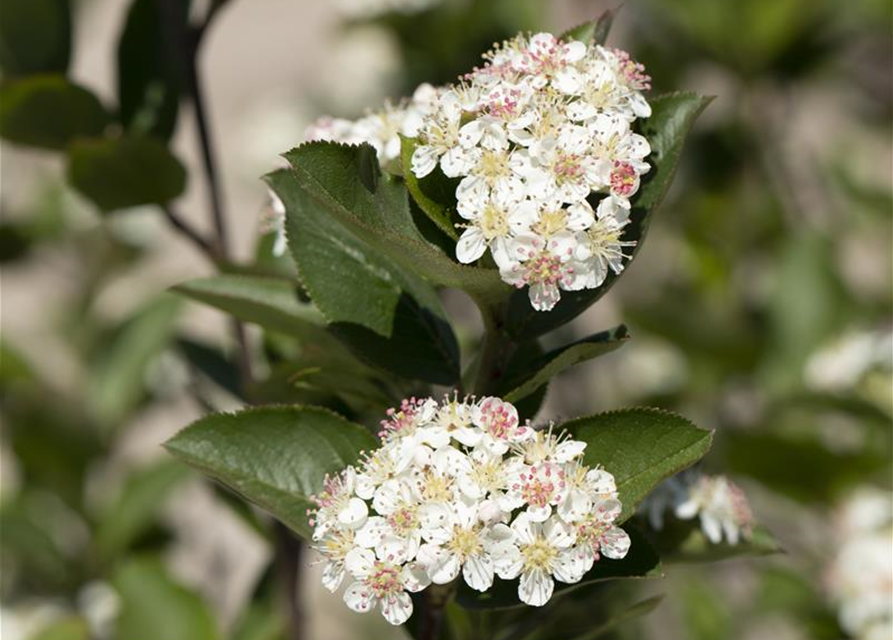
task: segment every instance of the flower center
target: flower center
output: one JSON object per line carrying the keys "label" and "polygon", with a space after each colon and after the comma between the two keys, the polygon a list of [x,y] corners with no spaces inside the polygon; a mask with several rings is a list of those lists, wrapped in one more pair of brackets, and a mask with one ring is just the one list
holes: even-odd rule
{"label": "flower center", "polygon": [[381,599],[386,597],[395,595],[403,590],[403,586],[399,567],[393,563],[381,561],[375,561],[372,573],[366,578],[365,583],[372,591],[377,599]]}
{"label": "flower center", "polygon": [[521,552],[523,558],[525,571],[529,571],[537,569],[548,571],[554,558],[557,554],[556,549],[543,538],[539,537],[529,545],[522,545]]}
{"label": "flower center", "polygon": [[479,226],[483,234],[488,241],[498,237],[502,237],[508,234],[509,228],[505,213],[502,209],[491,204],[487,204],[484,209],[479,219]]}
{"label": "flower center", "polygon": [[538,507],[543,507],[549,504],[555,495],[558,488],[564,485],[564,473],[557,469],[553,471],[552,465],[547,464],[538,468],[532,467],[529,473],[520,476],[523,483],[520,488],[522,498],[530,505]]}
{"label": "flower center", "polygon": [[403,505],[388,516],[387,520],[389,524],[395,532],[401,535],[407,535],[418,527],[418,523],[417,508],[413,505]]}
{"label": "flower center", "polygon": [[422,496],[426,501],[435,502],[448,502],[453,498],[452,485],[453,479],[439,474],[430,470],[425,473],[423,480]]}
{"label": "flower center", "polygon": [[567,219],[567,212],[563,208],[541,212],[538,222],[532,225],[532,230],[542,237],[547,238],[557,233],[566,229]]}
{"label": "flower center", "polygon": [[459,556],[462,561],[472,556],[480,554],[482,550],[479,535],[479,529],[454,527],[453,535],[447,546],[450,551]]}
{"label": "flower center", "polygon": [[559,152],[558,156],[553,166],[553,172],[559,184],[570,181],[574,181],[580,178],[583,174],[584,170],[580,160],[580,155],[563,152]]}
{"label": "flower center", "polygon": [[326,538],[322,545],[321,552],[330,559],[335,560],[342,560],[355,547],[354,540],[354,533],[352,530],[336,531],[333,534]]}
{"label": "flower center", "polygon": [[572,272],[572,268],[564,266],[559,257],[543,249],[539,254],[534,254],[524,265],[523,284],[533,285],[540,284],[557,285],[565,280]]}
{"label": "flower center", "polygon": [[489,150],[485,150],[482,154],[477,168],[476,173],[484,178],[491,183],[499,179],[510,175],[511,171],[509,166],[508,157],[505,153]]}
{"label": "flower center", "polygon": [[473,467],[472,472],[472,477],[477,485],[489,491],[497,489],[503,486],[503,472],[500,462],[493,460],[476,463]]}
{"label": "flower center", "polygon": [[615,161],[613,170],[610,177],[611,189],[620,196],[629,196],[635,187],[637,176],[635,171],[630,163],[621,161]]}

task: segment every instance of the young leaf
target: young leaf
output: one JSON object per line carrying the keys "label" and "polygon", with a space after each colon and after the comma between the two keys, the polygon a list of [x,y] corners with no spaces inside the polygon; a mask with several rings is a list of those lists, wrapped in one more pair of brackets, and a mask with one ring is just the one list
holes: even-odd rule
{"label": "young leaf", "polygon": [[184,192],[186,184],[186,170],[164,144],[153,138],[133,136],[125,136],[114,139],[77,139],[68,149],[68,178],[74,187],[104,212],[143,205],[168,203]]}
{"label": "young leaf", "polygon": [[[149,133],[165,139],[169,139],[176,125],[179,104],[180,80],[170,52],[167,48],[159,5],[155,0],[133,0],[128,11],[126,21],[118,42],[117,57],[117,79],[121,121],[125,128],[132,132],[144,134]],[[185,28],[188,18],[190,1],[172,3],[177,18]]]}
{"label": "young leaf", "polygon": [[6,78],[42,73],[65,73],[69,64],[71,45],[71,19],[70,0],[0,0],[0,68]]}
{"label": "young leaf", "polygon": [[161,561],[153,558],[141,558],[129,561],[118,569],[112,581],[120,596],[120,610],[118,615],[116,637],[131,640],[219,640],[221,636],[217,629],[212,615],[207,606],[196,594],[177,583],[169,576]]}
{"label": "young leaf", "polygon": [[[629,263],[635,258],[643,243],[651,217],[665,196],[672,181],[686,137],[697,117],[712,99],[692,93],[672,93],[650,100],[653,115],[642,123],[642,133],[649,141],[653,152],[647,159],[652,165],[651,171],[644,177],[640,190],[632,200],[631,223],[627,226],[623,239],[636,241]],[[572,292],[563,292],[560,302],[548,313],[536,312],[530,305],[526,290],[517,291],[509,300],[506,331],[517,341],[536,337],[568,322],[578,316],[607,292],[620,276],[611,272],[603,284],[595,289]]]}
{"label": "young leaf", "polygon": [[455,203],[455,184],[445,176],[437,169],[431,174],[422,179],[418,179],[412,171],[411,162],[413,153],[418,145],[417,139],[401,137],[401,156],[404,179],[410,194],[420,208],[437,226],[441,230],[454,240],[458,240],[458,234],[450,216],[450,208],[446,203]]}
{"label": "young leaf", "polygon": [[662,480],[692,465],[706,454],[711,444],[712,432],[699,428],[683,417],[657,409],[633,408],[578,418],[561,425],[573,438],[587,443],[583,461],[590,466],[601,466],[614,475],[623,509],[618,521],[622,522],[634,514],[638,504]]}
{"label": "young leaf", "polygon": [[[282,170],[266,177],[284,203],[287,212],[286,225],[290,247],[305,289],[340,338],[369,363],[402,376],[443,384],[452,384],[459,376],[459,354],[457,342],[434,289],[411,271],[395,263],[367,242],[368,236],[360,236],[347,228],[302,187],[294,173]],[[391,198],[394,194],[383,193],[377,196],[339,192],[341,198],[353,197],[354,210],[377,216],[381,226],[397,225],[397,216],[392,210],[374,209],[380,198]],[[342,152],[357,149],[335,145],[331,161],[347,162]],[[366,190],[349,166],[344,170],[356,183],[353,189]],[[382,175],[378,179],[380,190],[387,192],[393,188]],[[321,159],[316,168],[321,169],[325,165]]]}
{"label": "young leaf", "polygon": [[[637,578],[651,578],[663,576],[659,558],[649,543],[636,527],[624,526],[631,539],[630,550],[625,558],[616,561],[602,556],[580,582],[573,584],[556,583],[554,597],[564,595],[588,584],[607,580]],[[468,609],[498,609],[525,606],[518,598],[518,580],[505,581],[497,578],[491,588],[485,592],[474,591],[461,580],[457,592],[456,599],[459,604]]]}
{"label": "young leaf", "polygon": [[51,75],[38,75],[8,82],[0,88],[0,136],[14,143],[49,149],[62,149],[76,137],[101,135],[111,118],[94,94],[82,87],[69,82],[61,76]]}
{"label": "young leaf", "polygon": [[[332,143],[314,142],[305,144],[285,154],[293,169],[299,185],[329,216],[360,237],[373,249],[402,267],[425,278],[436,285],[463,289],[471,295],[493,300],[504,299],[513,289],[501,281],[497,271],[459,264],[423,238],[413,223],[404,186],[389,174],[381,174],[372,148],[368,145],[353,147]],[[370,185],[376,188],[370,196]],[[384,191],[384,196],[377,195],[379,190]]]}
{"label": "young leaf", "polygon": [[594,20],[584,23],[565,32],[558,38],[563,41],[575,40],[583,42],[587,44],[595,44],[604,45],[606,41],[617,11],[609,9],[604,11]]}
{"label": "young leaf", "polygon": [[517,349],[514,359],[510,360],[506,368],[505,381],[501,384],[502,388],[511,390],[502,395],[505,400],[514,403],[526,397],[534,392],[564,370],[584,361],[598,357],[619,348],[629,337],[625,326],[621,325],[613,330],[601,332],[531,359],[526,354],[536,352],[531,350]]}
{"label": "young leaf", "polygon": [[308,538],[311,533],[306,510],[311,507],[310,496],[322,490],[324,475],[339,472],[347,466],[356,463],[361,451],[373,450],[378,444],[374,436],[364,428],[322,408],[295,406],[269,406],[249,409],[233,414],[214,414],[201,419],[186,428],[164,445],[176,457],[209,475],[273,515],[300,535]]}

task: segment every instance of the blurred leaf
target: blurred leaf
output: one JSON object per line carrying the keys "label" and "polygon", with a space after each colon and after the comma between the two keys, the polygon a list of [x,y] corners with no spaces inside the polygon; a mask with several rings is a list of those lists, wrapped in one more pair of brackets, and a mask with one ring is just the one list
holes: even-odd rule
{"label": "blurred leaf", "polygon": [[568,640],[594,640],[601,637],[623,626],[630,621],[643,616],[647,615],[657,608],[664,598],[664,595],[658,595],[639,602],[624,610],[616,614],[609,620],[599,625],[594,629],[587,631],[580,635],[574,636]]}
{"label": "blurred leaf", "polygon": [[255,601],[250,603],[241,617],[232,635],[232,640],[286,640],[284,619],[279,608],[263,601]]}
{"label": "blurred leaf", "polygon": [[72,616],[64,618],[53,623],[35,635],[30,637],[30,640],[92,640],[88,623],[82,618]]}
{"label": "blurred leaf", "polygon": [[889,454],[885,451],[834,452],[812,437],[791,437],[773,433],[740,432],[734,431],[725,434],[722,440],[722,449],[730,472],[746,475],[759,481],[768,487],[800,501],[827,504],[854,486],[863,483],[873,475],[884,475],[889,482]]}
{"label": "blurred leaf", "polygon": [[[642,534],[633,526],[624,526],[632,541],[630,550],[623,560],[614,560],[604,557],[597,561],[591,570],[585,574],[580,582],[573,584],[556,583],[554,597],[564,595],[586,585],[601,581],[617,579],[661,577],[662,573],[659,558]],[[485,592],[479,592],[472,589],[460,579],[455,601],[467,609],[497,609],[526,606],[517,598],[519,579],[508,581],[496,578],[492,588]]]}
{"label": "blurred leaf", "polygon": [[684,618],[692,640],[715,640],[719,638],[728,638],[732,636],[735,622],[728,604],[721,591],[712,585],[696,580],[689,580],[682,587],[681,599]]}
{"label": "blurred leaf", "polygon": [[99,558],[108,563],[127,549],[154,521],[169,495],[187,475],[187,470],[180,464],[171,460],[165,460],[146,469],[139,470],[128,477],[117,498],[98,518],[94,535],[94,542]]}
{"label": "blurred leaf", "polygon": [[[352,147],[330,143],[306,143],[284,155],[290,162],[299,185],[328,215],[368,243],[370,247],[402,267],[427,279],[434,284],[463,289],[470,294],[498,300],[511,292],[511,287],[503,283],[495,270],[477,268],[459,264],[423,238],[413,223],[404,185],[397,179],[379,170],[373,149],[367,145]],[[288,225],[290,244],[297,230],[290,221]],[[286,205],[291,220],[293,213]],[[301,257],[293,250],[297,261]]]}
{"label": "blurred leaf", "polygon": [[581,41],[587,44],[593,43],[595,44],[604,45],[606,41],[616,14],[616,10],[609,9],[604,11],[594,20],[584,23],[564,32],[560,37],[561,41],[576,40]]}
{"label": "blurred leaf", "polygon": [[164,295],[142,308],[118,327],[115,334],[100,350],[97,363],[89,381],[87,401],[93,413],[104,426],[109,427],[118,423],[139,404],[145,395],[147,367],[169,344],[173,335],[180,308],[179,300],[169,295]]}
{"label": "blurred leaf", "polygon": [[729,544],[725,539],[717,544],[706,538],[696,521],[690,520],[681,521],[671,517],[667,519],[665,526],[656,537],[655,545],[664,561],[681,563],[714,562],[744,556],[762,556],[775,554],[783,551],[779,544],[769,531],[759,525],[753,528],[750,537],[741,540],[735,545]]}
{"label": "blurred leaf", "polygon": [[618,521],[623,521],[633,515],[639,502],[664,479],[692,465],[705,455],[710,448],[712,432],[697,427],[685,418],[672,413],[650,408],[634,408],[603,413],[575,419],[561,425],[574,439],[588,443],[582,461],[591,467],[600,466],[614,475],[623,509]]}
{"label": "blurred leaf", "polygon": [[[118,42],[117,59],[117,79],[121,121],[125,128],[132,132],[143,134],[149,133],[165,139],[170,138],[176,125],[178,110],[180,85],[177,69],[171,61],[172,54],[166,41],[158,3],[154,0],[133,0]],[[187,23],[191,3],[185,0],[173,4],[176,16],[184,28]]]}
{"label": "blurred leaf", "polygon": [[72,185],[104,212],[143,205],[155,204],[164,205],[182,194],[186,186],[186,172],[183,166],[161,142],[150,137],[126,136],[113,139],[85,139],[74,142],[69,149],[68,178]]}
{"label": "blurred leaf", "polygon": [[[301,281],[316,306],[332,325],[334,332],[368,363],[403,376],[443,384],[452,384],[459,376],[459,358],[458,345],[435,290],[413,272],[395,264],[366,242],[367,237],[354,235],[316,202],[288,171],[278,171],[266,177],[285,205],[290,248],[300,271]],[[366,188],[359,183],[359,170],[349,171],[357,212],[380,206],[377,198],[395,197],[387,176],[377,176],[381,189],[390,193],[377,196],[362,193]],[[332,161],[346,171],[342,164],[352,162],[344,153],[358,150],[334,145]],[[341,176],[319,159],[314,168],[332,180]],[[392,220],[381,224],[398,224],[392,217],[393,210],[381,203],[380,215]],[[390,206],[405,206],[405,194]],[[341,197],[349,197],[346,191]]]}
{"label": "blurred leaf", "polygon": [[3,534],[0,538],[0,554],[5,582],[24,591],[51,592],[73,587],[77,577],[68,559],[62,552],[44,522],[34,519],[35,510],[46,506],[39,499],[39,494],[32,489],[12,499],[6,498],[0,507],[0,519],[3,525]]}
{"label": "blurred leaf", "polygon": [[200,372],[219,387],[230,393],[233,397],[245,400],[241,384],[240,374],[237,365],[229,360],[220,350],[201,342],[181,337],[176,340],[177,349],[189,366],[193,367],[195,372]]}
{"label": "blurred leaf", "polygon": [[363,427],[348,421],[334,413],[318,407],[283,406],[248,409],[235,414],[215,414],[195,422],[166,443],[166,447],[173,455],[209,475],[269,512],[303,537],[309,537],[311,530],[305,510],[312,507],[309,497],[322,489],[324,475],[337,473],[347,466],[356,463],[361,451],[371,451],[377,447],[377,439]]}
{"label": "blurred leaf", "polygon": [[68,67],[71,47],[71,21],[70,0],[0,0],[0,68],[6,78],[48,72],[65,73]]}
{"label": "blurred leaf", "polygon": [[403,176],[410,194],[420,208],[437,227],[454,241],[458,239],[458,234],[450,215],[455,205],[455,181],[445,177],[438,167],[429,175],[421,179],[417,178],[413,172],[411,162],[413,154],[418,145],[418,140],[414,138],[406,138],[401,136],[401,155]]}
{"label": "blurred leaf", "polygon": [[[648,159],[653,167],[643,180],[641,188],[632,200],[631,222],[626,228],[623,239],[637,242],[627,267],[641,249],[652,215],[666,195],[675,173],[686,137],[698,116],[713,98],[685,92],[663,95],[651,100],[652,116],[643,122],[641,132],[649,141],[652,151]],[[604,283],[596,289],[562,293],[560,302],[548,313],[538,312],[531,307],[527,292],[523,290],[514,293],[509,302],[506,331],[517,341],[534,338],[572,320],[604,295],[620,277],[611,271]]]}
{"label": "blurred leaf", "polygon": [[161,562],[151,558],[142,558],[129,561],[118,569],[112,581],[121,598],[121,607],[117,622],[117,637],[124,640],[220,640],[221,636],[217,630],[212,614],[204,602],[194,593],[172,580]]}
{"label": "blurred leaf", "polygon": [[21,353],[6,340],[0,339],[0,394],[5,393],[12,387],[21,384],[25,384],[34,381],[35,377],[32,367]]}
{"label": "blurred leaf", "polygon": [[514,403],[533,393],[563,371],[577,364],[600,356],[619,348],[629,338],[626,326],[622,325],[614,329],[598,333],[568,345],[553,350],[540,356],[531,358],[530,353],[536,353],[520,347],[506,367],[505,381],[499,384],[502,389],[512,389],[507,393],[502,394],[506,401]]}
{"label": "blurred leaf", "polygon": [[6,82],[0,88],[0,136],[14,143],[49,149],[62,149],[75,138],[82,136],[100,136],[110,121],[110,117],[96,96],[86,89],[71,83],[61,76],[51,75],[39,75]]}

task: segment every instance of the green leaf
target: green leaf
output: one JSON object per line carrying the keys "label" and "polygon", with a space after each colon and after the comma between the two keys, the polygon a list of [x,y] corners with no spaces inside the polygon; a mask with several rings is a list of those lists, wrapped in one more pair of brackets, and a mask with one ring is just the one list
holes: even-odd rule
{"label": "green leaf", "polygon": [[104,510],[97,523],[94,538],[97,553],[104,562],[110,561],[128,548],[153,522],[170,493],[188,474],[183,466],[171,460],[165,460],[160,463],[134,473],[128,478],[116,500]]}
{"label": "green leaf", "polygon": [[[398,265],[384,256],[363,238],[346,228],[301,186],[293,173],[280,170],[266,177],[286,207],[289,244],[305,289],[342,341],[368,363],[401,376],[450,385],[459,377],[459,354],[458,345],[435,290],[413,272]],[[356,211],[368,210],[378,199],[394,196],[354,193]],[[343,153],[359,149],[335,145],[331,148],[337,161],[346,162]],[[384,192],[394,189],[385,175],[375,178]],[[358,183],[360,171],[354,170],[352,174]],[[321,159],[318,164],[319,169],[326,165]]]}
{"label": "green leaf", "polygon": [[68,162],[68,176],[71,183],[80,193],[92,201],[104,212],[136,206],[153,204],[164,205],[182,194],[186,186],[186,170],[163,143],[153,138],[126,135],[116,139],[89,139],[77,140],[69,147]]}
{"label": "green leaf", "polygon": [[447,178],[437,169],[425,178],[419,179],[412,173],[411,162],[413,153],[418,145],[418,140],[414,138],[406,138],[401,136],[401,155],[403,174],[405,182],[410,194],[420,208],[437,226],[441,230],[454,240],[458,240],[458,234],[450,215],[450,206],[444,203],[455,203],[455,182]]}
{"label": "green leaf", "polygon": [[[493,300],[507,297],[513,289],[501,281],[498,272],[459,264],[439,249],[425,241],[412,221],[404,185],[388,174],[381,175],[372,148],[368,145],[353,147],[332,143],[315,142],[305,144],[285,154],[293,169],[299,184],[334,219],[361,237],[373,248],[404,268],[425,278],[437,285],[463,289],[471,295]],[[374,192],[370,195],[369,187],[374,187]]]}
{"label": "green leaf", "polygon": [[502,394],[505,400],[514,403],[532,394],[564,370],[584,361],[598,357],[619,348],[629,337],[626,326],[622,325],[614,329],[598,333],[568,345],[553,350],[545,354],[531,358],[528,354],[537,352],[521,348],[517,350],[506,368],[505,380],[500,387],[512,390]]}
{"label": "green leaf", "polygon": [[117,424],[138,405],[145,395],[145,376],[147,368],[168,344],[172,338],[180,308],[179,301],[171,295],[165,295],[147,305],[124,322],[102,348],[94,371],[88,383],[87,403],[98,420],[107,427]]}
{"label": "green leaf", "polygon": [[597,44],[604,45],[606,41],[614,19],[617,10],[604,10],[595,20],[584,23],[564,32],[559,39],[563,41],[576,40],[588,44],[592,43]]}
{"label": "green leaf", "polygon": [[96,96],[86,89],[71,83],[61,76],[51,75],[38,75],[8,82],[0,88],[0,136],[14,143],[49,149],[61,149],[74,139],[81,136],[100,136],[110,121],[110,117]]}
{"label": "green leaf", "polygon": [[[118,41],[117,58],[117,74],[120,117],[123,125],[132,132],[153,134],[165,139],[170,137],[176,125],[179,103],[180,81],[167,44],[158,3],[154,0],[134,0],[129,8],[125,24]],[[172,5],[182,28],[186,27],[191,2],[184,1]]]}
{"label": "green leaf", "polygon": [[116,638],[131,640],[221,640],[211,613],[206,605],[196,594],[180,585],[171,578],[160,561],[152,558],[140,558],[129,562],[118,569],[112,581],[120,596],[121,608],[118,616]]}
{"label": "green leaf", "polygon": [[362,450],[369,451],[377,447],[378,441],[368,430],[322,408],[294,406],[269,406],[249,409],[233,414],[215,414],[195,422],[166,443],[166,447],[174,456],[204,472],[269,512],[302,536],[307,537],[312,533],[305,510],[312,506],[309,497],[322,489],[325,475],[339,472],[347,466],[356,463]]}
{"label": "green leaf", "polygon": [[[564,595],[586,585],[607,580],[637,578],[651,578],[663,576],[659,558],[652,547],[635,526],[624,526],[631,539],[631,547],[626,557],[620,561],[603,557],[586,573],[581,581],[575,584],[564,584],[557,581],[553,598]],[[461,580],[457,590],[456,601],[466,609],[498,609],[525,606],[517,597],[519,579],[508,581],[496,578],[493,586],[486,592],[474,591]]]}
{"label": "green leaf", "polygon": [[[628,264],[633,260],[641,248],[653,213],[666,195],[676,170],[686,137],[698,116],[713,98],[685,92],[664,95],[651,100],[652,116],[642,122],[642,133],[648,140],[653,150],[648,159],[652,166],[651,171],[644,177],[641,188],[632,200],[631,223],[627,226],[623,239],[637,241]],[[541,335],[575,318],[604,295],[618,279],[618,275],[610,272],[604,283],[596,289],[562,293],[561,301],[549,312],[538,312],[531,308],[526,290],[517,291],[509,300],[506,331],[517,341],[528,339]]]}
{"label": "green leaf", "polygon": [[64,74],[68,68],[71,46],[71,13],[69,0],[0,0],[0,68],[6,78],[49,72]]}
{"label": "green leaf", "polygon": [[636,506],[662,480],[692,465],[706,454],[711,444],[712,432],[698,428],[685,418],[672,413],[650,408],[633,408],[579,418],[561,425],[573,438],[587,443],[583,461],[590,466],[600,465],[614,476],[623,508],[619,521],[623,521],[635,513]]}
{"label": "green leaf", "polygon": [[90,640],[90,628],[86,621],[82,618],[71,616],[54,622],[35,635],[30,636],[30,640]]}
{"label": "green leaf", "polygon": [[647,615],[657,608],[665,596],[661,594],[639,602],[617,614],[613,615],[609,620],[599,625],[595,628],[587,631],[580,635],[573,636],[572,640],[594,640],[597,638],[603,637],[610,632],[618,629],[623,626],[628,622],[637,618]]}

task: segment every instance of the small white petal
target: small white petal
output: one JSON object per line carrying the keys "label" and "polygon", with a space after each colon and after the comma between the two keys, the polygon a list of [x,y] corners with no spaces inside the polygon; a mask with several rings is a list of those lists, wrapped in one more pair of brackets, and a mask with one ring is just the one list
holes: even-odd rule
{"label": "small white petal", "polygon": [[465,581],[468,586],[478,591],[483,592],[492,586],[494,578],[494,565],[493,560],[488,554],[472,556],[468,558],[462,568],[462,574]]}
{"label": "small white petal", "polygon": [[353,582],[345,591],[343,599],[346,604],[350,609],[359,613],[365,613],[373,609],[375,605],[375,601],[371,596],[371,591],[367,586],[360,582]]}
{"label": "small white petal", "polygon": [[613,527],[605,533],[600,545],[600,549],[604,556],[613,559],[623,559],[627,554],[631,545],[631,541],[627,532],[618,527]]}
{"label": "small white petal", "polygon": [[543,571],[538,569],[522,574],[518,589],[519,599],[529,605],[534,606],[542,606],[546,604],[553,594],[554,588],[554,582],[550,575]]}
{"label": "small white petal", "polygon": [[382,614],[389,623],[396,626],[405,623],[411,616],[413,609],[412,601],[409,595],[405,592],[401,592],[390,597],[381,600],[381,606]]}

